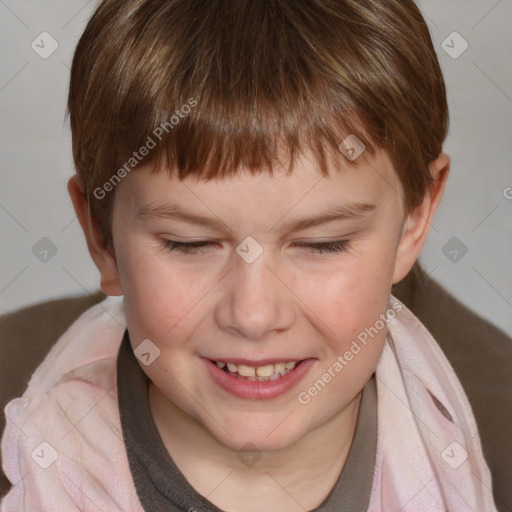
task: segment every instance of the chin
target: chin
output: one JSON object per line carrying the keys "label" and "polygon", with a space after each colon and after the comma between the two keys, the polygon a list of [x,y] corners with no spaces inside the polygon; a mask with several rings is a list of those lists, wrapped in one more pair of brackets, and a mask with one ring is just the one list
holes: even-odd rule
{"label": "chin", "polygon": [[[239,424],[235,427],[226,427],[227,432],[223,429],[216,426],[215,431],[208,429],[210,435],[219,443],[230,450],[238,452],[243,451],[268,452],[284,450],[288,448],[300,439],[302,434],[290,431],[289,427],[285,428],[281,425],[282,419],[279,419],[272,428],[258,429],[254,429],[254,424],[250,425]],[[229,433],[233,434],[230,437]]]}

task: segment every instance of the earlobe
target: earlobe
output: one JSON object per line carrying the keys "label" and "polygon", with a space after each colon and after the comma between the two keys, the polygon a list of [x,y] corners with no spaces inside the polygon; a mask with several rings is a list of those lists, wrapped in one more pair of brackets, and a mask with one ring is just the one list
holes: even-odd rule
{"label": "earlobe", "polygon": [[94,262],[100,273],[100,287],[105,294],[110,295],[122,295],[122,289],[115,254],[115,252],[104,244],[103,235],[97,223],[90,213],[85,185],[81,177],[77,175],[73,175],[68,182],[68,191],[76,214],[84,234],[90,255]]}
{"label": "earlobe", "polygon": [[398,246],[392,283],[395,284],[402,280],[409,272],[420,254],[430,230],[435,214],[444,192],[450,168],[450,158],[442,152],[437,159],[429,165],[429,170],[433,179],[423,199],[422,203],[415,208],[408,216],[404,224],[401,238]]}

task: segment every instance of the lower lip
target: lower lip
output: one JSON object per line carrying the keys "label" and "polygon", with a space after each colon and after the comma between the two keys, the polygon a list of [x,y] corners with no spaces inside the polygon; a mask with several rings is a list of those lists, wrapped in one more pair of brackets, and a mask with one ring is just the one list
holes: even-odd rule
{"label": "lower lip", "polygon": [[308,359],[299,364],[296,368],[278,379],[271,381],[251,381],[237,378],[232,376],[223,370],[206,358],[201,358],[215,383],[223,389],[231,394],[244,399],[259,400],[272,399],[284,394],[289,391],[303,379],[315,361],[314,359]]}

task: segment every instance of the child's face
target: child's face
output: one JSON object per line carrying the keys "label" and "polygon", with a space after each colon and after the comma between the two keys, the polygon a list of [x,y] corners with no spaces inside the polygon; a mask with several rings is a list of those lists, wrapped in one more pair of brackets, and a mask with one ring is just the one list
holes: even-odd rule
{"label": "child's face", "polygon": [[[188,178],[182,182],[163,173],[150,174],[145,167],[131,173],[117,186],[113,220],[113,233],[119,281],[124,296],[128,326],[134,348],[148,338],[161,352],[149,366],[141,366],[162,395],[198,421],[222,444],[236,450],[250,442],[262,450],[283,449],[325,423],[340,423],[374,369],[382,351],[386,328],[378,329],[349,361],[344,355],[359,335],[375,325],[387,311],[391,284],[403,277],[417,257],[414,251],[400,246],[403,224],[402,187],[385,152],[379,151],[370,165],[346,166],[324,179],[309,160],[302,158],[290,177],[279,171],[272,179],[266,172],[252,177],[249,172],[223,181],[201,182]],[[234,378],[209,361],[244,361],[249,367],[261,362],[305,361],[284,378],[262,383]],[[290,232],[289,226],[300,219],[310,219],[340,208],[354,208],[354,204],[373,205],[355,215]],[[221,228],[187,221],[183,218],[138,217],[139,209],[159,206],[211,220]],[[187,242],[208,239],[212,244],[189,254],[163,247],[167,239]],[[346,240],[346,247],[340,252],[318,252],[298,244]],[[308,391],[325,372],[332,375],[318,393]]]}

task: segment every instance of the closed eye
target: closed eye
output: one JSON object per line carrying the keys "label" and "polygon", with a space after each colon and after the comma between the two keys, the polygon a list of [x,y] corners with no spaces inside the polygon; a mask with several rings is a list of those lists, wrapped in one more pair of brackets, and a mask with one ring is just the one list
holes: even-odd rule
{"label": "closed eye", "polygon": [[308,242],[303,242],[296,244],[302,247],[305,247],[315,252],[322,253],[338,253],[343,251],[347,248],[348,244],[348,240],[337,240],[339,241],[327,242],[320,242],[316,243]]}
{"label": "closed eye", "polygon": [[[184,254],[198,254],[207,252],[209,247],[215,245],[213,242],[207,241],[182,242],[166,239],[163,240],[164,246],[167,250],[177,252]],[[312,243],[314,242],[302,242],[295,244],[301,247],[303,247],[315,253],[338,253],[343,251],[347,248],[348,240],[339,240],[337,241]]]}
{"label": "closed eye", "polygon": [[164,247],[170,251],[180,252],[186,254],[200,252],[205,252],[200,249],[213,245],[211,242],[205,241],[198,241],[185,243],[167,239],[164,242]]}

